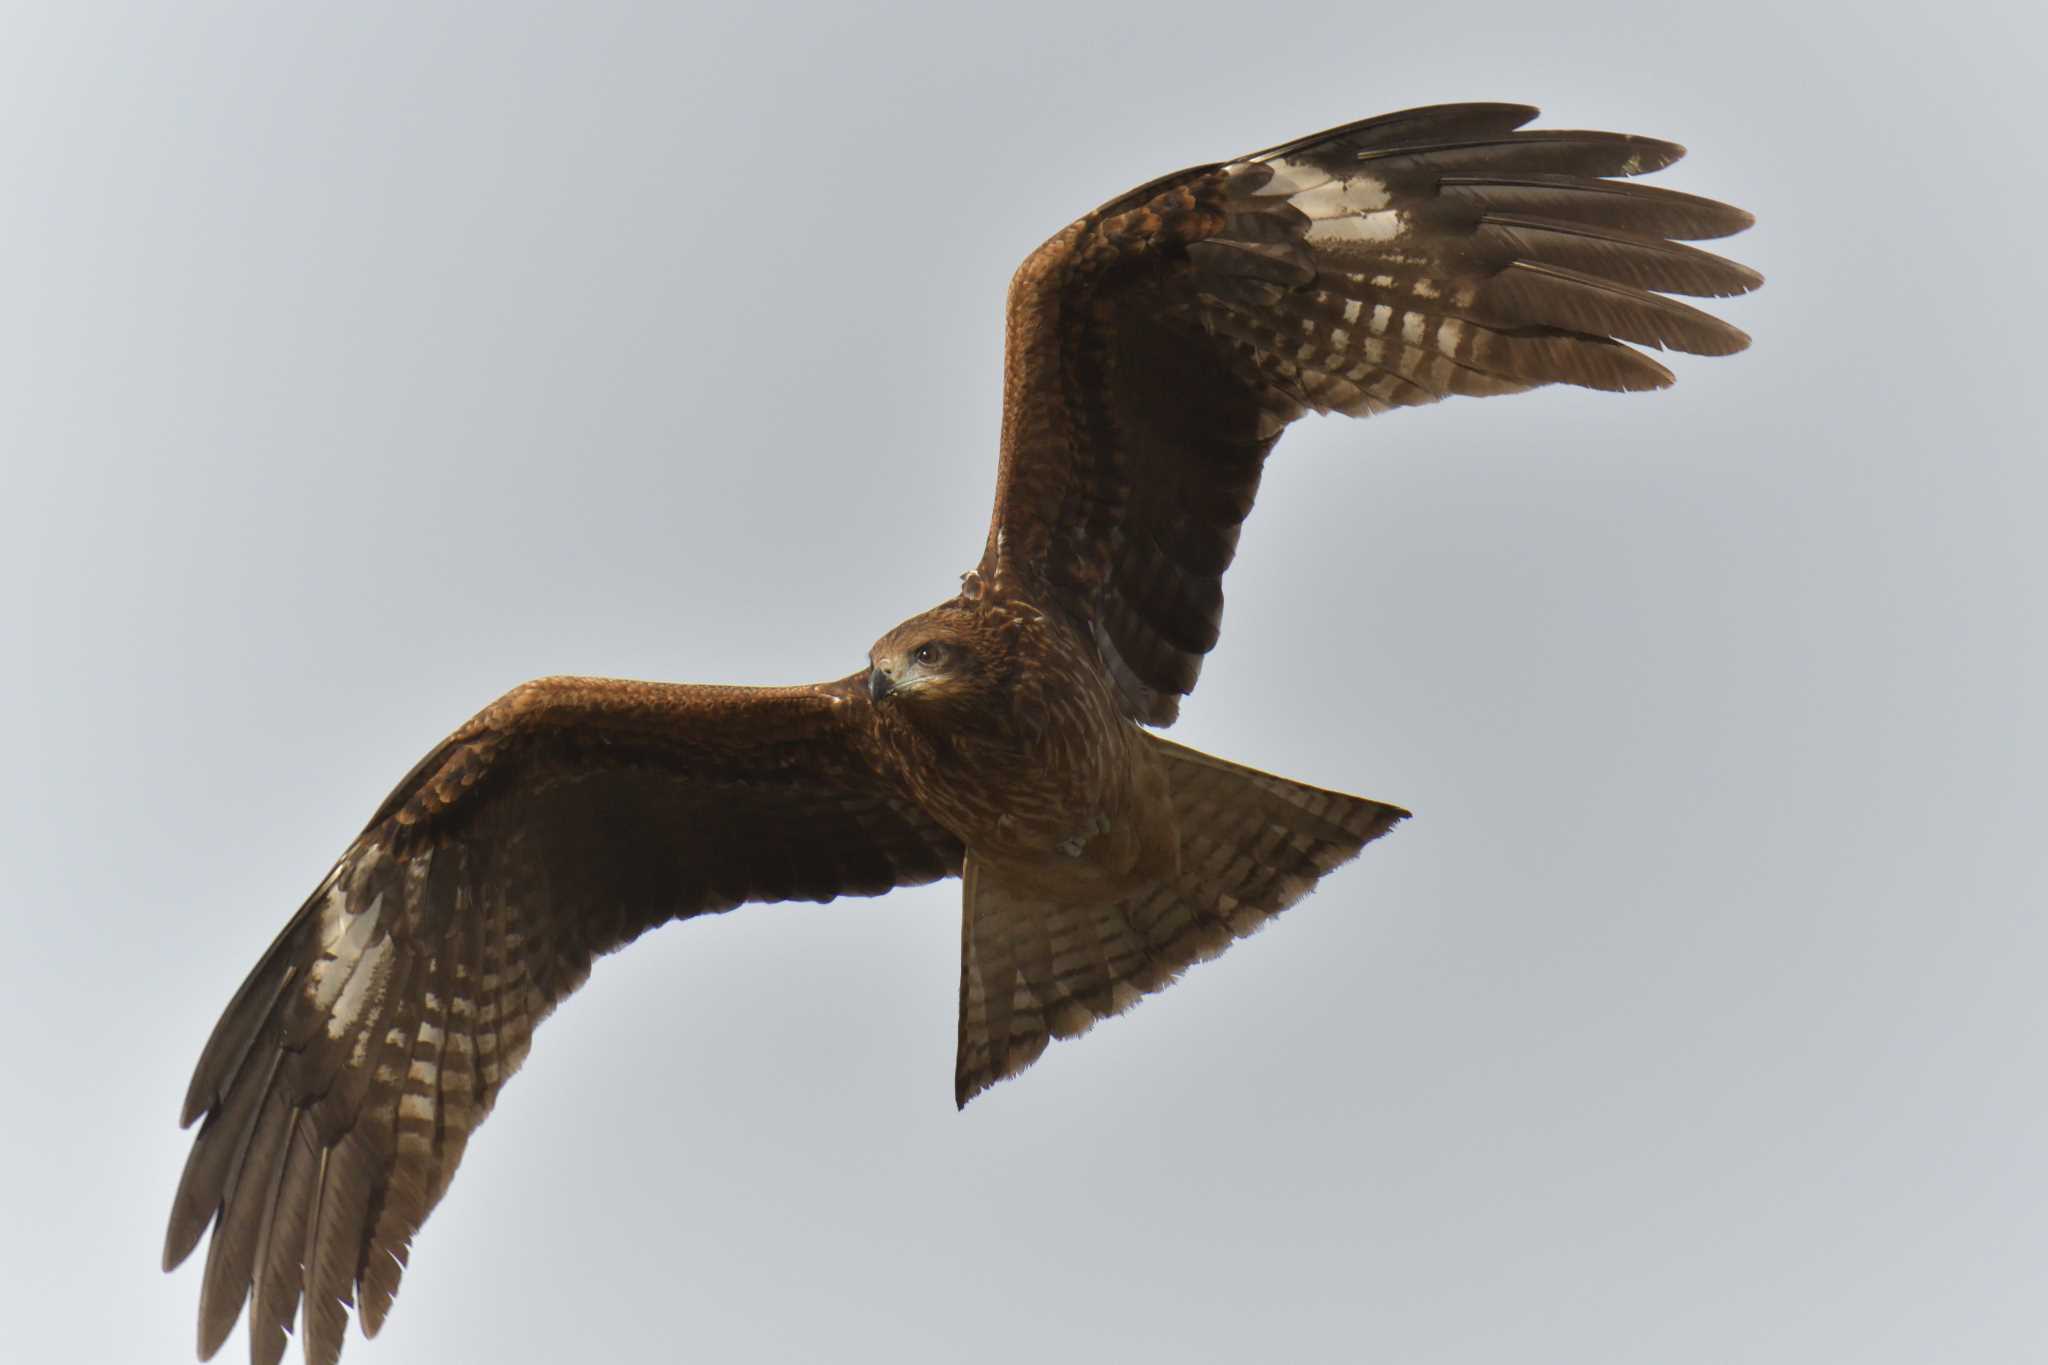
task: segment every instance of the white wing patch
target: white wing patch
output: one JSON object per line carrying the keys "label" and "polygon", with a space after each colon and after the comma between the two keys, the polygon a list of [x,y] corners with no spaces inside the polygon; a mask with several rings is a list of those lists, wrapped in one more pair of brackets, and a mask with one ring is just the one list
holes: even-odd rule
{"label": "white wing patch", "polygon": [[[1292,198],[1332,182],[1335,178],[1331,173],[1306,162],[1292,162],[1278,156],[1262,163],[1270,170],[1271,176],[1258,190],[1262,196],[1284,195]],[[1235,170],[1236,166],[1225,169]]]}
{"label": "white wing patch", "polygon": [[1311,219],[1317,221],[1354,216],[1386,209],[1391,201],[1388,191],[1380,181],[1367,174],[1344,180],[1332,179],[1314,188],[1290,195],[1288,202]]}
{"label": "white wing patch", "polygon": [[[328,1037],[339,1039],[356,1030],[358,1022],[374,1012],[383,1000],[395,951],[392,941],[388,937],[379,940],[359,956],[334,1003],[327,1024]],[[360,1066],[365,1059],[370,1035],[367,1029],[358,1031],[350,1062],[351,1066]]]}
{"label": "white wing patch", "polygon": [[[1268,175],[1251,193],[1261,200],[1284,196],[1290,205],[1319,226],[1352,220],[1388,209],[1393,201],[1385,181],[1362,171],[1344,177],[1310,163],[1276,157],[1260,162],[1239,163],[1225,169],[1230,172],[1250,171],[1253,166],[1263,166]],[[1355,239],[1365,232],[1364,240],[1387,240],[1386,234],[1400,229],[1383,227],[1368,230],[1331,228],[1324,235]]]}
{"label": "white wing patch", "polygon": [[364,1065],[372,1038],[369,1023],[376,1019],[387,991],[397,950],[383,921],[387,898],[381,890],[359,909],[351,910],[349,891],[360,871],[369,870],[386,855],[379,849],[372,849],[339,862],[324,888],[319,911],[320,955],[308,971],[304,989],[308,1003],[325,1018],[325,1032],[332,1041],[355,1035],[348,1065]]}
{"label": "white wing patch", "polygon": [[1383,244],[1398,240],[1408,229],[1408,215],[1401,210],[1386,210],[1343,216],[1330,216],[1313,222],[1306,234],[1309,241],[1320,245],[1342,243]]}

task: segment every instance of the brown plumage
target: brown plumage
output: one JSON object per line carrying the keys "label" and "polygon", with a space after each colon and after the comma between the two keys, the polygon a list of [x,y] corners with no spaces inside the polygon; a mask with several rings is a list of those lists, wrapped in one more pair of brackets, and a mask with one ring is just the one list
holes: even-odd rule
{"label": "brown plumage", "polygon": [[200,1289],[200,1356],[211,1356],[248,1305],[252,1361],[277,1361],[300,1305],[307,1360],[336,1360],[350,1305],[374,1334],[391,1305],[410,1245],[543,1017],[586,978],[594,958],[665,922],[757,902],[871,895],[956,874],[965,876],[956,1102],[967,1099],[1260,926],[1407,813],[1208,758],[1145,731],[1172,723],[1220,629],[1223,578],[1278,434],[1307,410],[1353,413],[1559,383],[1620,390],[1664,387],[1670,372],[1628,344],[1723,355],[1747,344],[1739,330],[1668,296],[1740,294],[1761,282],[1747,269],[1678,242],[1735,233],[1751,220],[1727,205],[1619,181],[1677,160],[1674,144],[1608,133],[1519,131],[1534,109],[1486,103],[1396,113],[1151,182],[1075,222],[1026,259],[1010,288],[1000,473],[986,550],[956,597],[881,637],[863,674],[806,688],[744,689],[560,678],[520,686],[458,730],[402,781],[241,985],[201,1055],[181,1121],[201,1124],[174,1203],[163,1259],[174,1267],[213,1229]]}

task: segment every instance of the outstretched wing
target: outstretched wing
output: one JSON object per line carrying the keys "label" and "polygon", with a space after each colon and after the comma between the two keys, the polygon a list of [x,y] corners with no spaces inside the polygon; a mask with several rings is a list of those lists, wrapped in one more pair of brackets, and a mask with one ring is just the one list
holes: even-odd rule
{"label": "outstretched wing", "polygon": [[1732,296],[1762,282],[1751,270],[1678,242],[1741,231],[1750,215],[1716,202],[1614,180],[1663,168],[1683,155],[1671,142],[1595,131],[1516,131],[1538,112],[1524,105],[1472,104],[1412,110],[1334,129],[1239,160],[1170,175],[1117,199],[1054,236],[1018,269],[1008,301],[1003,447],[996,505],[976,590],[1006,582],[1063,603],[1095,636],[1133,719],[1169,725],[1220,629],[1223,579],[1271,447],[1286,424],[1310,409],[1362,415],[1459,394],[1496,395],[1559,382],[1612,391],[1666,387],[1672,374],[1628,343],[1718,356],[1744,348],[1744,333],[1666,294]]}
{"label": "outstretched wing", "polygon": [[270,948],[232,1000],[200,1058],[181,1121],[202,1120],[170,1215],[165,1268],[181,1263],[212,1226],[200,1297],[199,1356],[217,1351],[248,1299],[252,1361],[278,1361],[302,1295],[308,1361],[335,1361],[352,1302],[373,1334],[390,1307],[413,1235],[446,1188],[468,1139],[527,1052],[532,1028],[587,976],[593,958],[670,919],[727,909],[748,901],[823,900],[933,881],[960,872],[962,847],[889,786],[864,756],[861,693],[850,683],[771,691],[555,678],[519,687],[448,738],[405,779]]}

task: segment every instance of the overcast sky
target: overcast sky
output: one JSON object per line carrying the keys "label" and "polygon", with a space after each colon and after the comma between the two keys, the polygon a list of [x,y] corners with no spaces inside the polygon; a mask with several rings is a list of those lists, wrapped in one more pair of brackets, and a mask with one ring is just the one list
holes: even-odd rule
{"label": "overcast sky", "polygon": [[1726,246],[1771,282],[1719,310],[1757,338],[1736,360],[1678,360],[1675,391],[1636,397],[1557,392],[1301,425],[1282,442],[1231,577],[1225,636],[1174,737],[1257,767],[1410,805],[1418,816],[1252,942],[954,1113],[958,884],[829,906],[760,908],[665,929],[613,960],[548,1025],[422,1236],[386,1332],[347,1343],[353,1365],[563,1359],[1381,1361],[1428,1365],[2020,1361],[2048,1339],[2044,630],[2040,80],[2045,23],[2025,5],[1108,4],[979,6],[7,4],[0,54],[0,755],[6,760],[0,1354],[19,1361],[181,1362],[192,1352],[199,1265],[158,1273],[162,1225],[189,1139],[173,1123],[192,1061],[241,975],[397,778],[447,730],[517,681],[557,672],[774,683],[844,675],[884,628],[947,595],[979,549],[993,480],[1003,285],[1025,252],[1082,210],[1157,174],[1403,105],[1480,97],[1544,104],[1547,123],[1668,135],[1695,152],[1658,182],[1744,204],[1762,224]]}

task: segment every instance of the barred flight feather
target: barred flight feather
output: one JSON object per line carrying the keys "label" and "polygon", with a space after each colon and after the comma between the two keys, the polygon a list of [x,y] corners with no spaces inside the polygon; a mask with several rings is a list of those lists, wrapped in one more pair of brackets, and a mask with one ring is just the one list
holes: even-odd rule
{"label": "barred flight feather", "polygon": [[[1215,620],[1189,633],[1180,602],[1215,599],[1236,540],[1205,560],[1142,548],[1187,543],[1186,489],[1204,490],[1223,468],[1224,432],[1249,432],[1256,463],[1291,419],[1307,410],[1364,415],[1461,396],[1493,396],[1558,383],[1622,392],[1666,387],[1672,372],[1634,346],[1725,356],[1748,345],[1744,332],[1668,294],[1728,297],[1759,286],[1755,271],[1676,240],[1723,236],[1749,225],[1750,215],[1710,200],[1621,181],[1675,163],[1684,149],[1661,139],[1592,131],[1523,129],[1537,111],[1517,104],[1439,106],[1362,121],[1233,161],[1164,177],[1117,199],[1049,242],[1019,271],[1011,292],[1012,331],[1057,318],[1058,344],[1010,348],[1004,474],[980,576],[1065,595],[1075,615],[1096,621],[1129,715],[1147,724],[1170,725],[1215,639]],[[1205,431],[1182,415],[1192,396],[1203,408]],[[1235,507],[1212,523],[1235,530],[1244,513]]]}
{"label": "barred flight feather", "polygon": [[405,780],[244,981],[203,1052],[185,1102],[185,1122],[201,1121],[166,1231],[166,1268],[184,1260],[211,1226],[200,1297],[198,1351],[210,1359],[247,1305],[252,1362],[277,1362],[298,1318],[309,1363],[336,1360],[351,1306],[368,1334],[382,1327],[398,1289],[412,1239],[446,1189],[469,1139],[527,1055],[534,1027],[587,978],[592,959],[660,923],[753,900],[832,899],[957,874],[961,847],[877,774],[843,702],[849,685],[767,691],[554,679],[517,689],[452,736]]}

